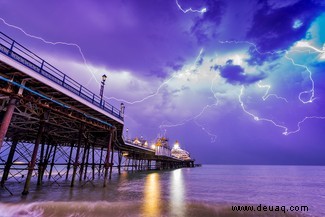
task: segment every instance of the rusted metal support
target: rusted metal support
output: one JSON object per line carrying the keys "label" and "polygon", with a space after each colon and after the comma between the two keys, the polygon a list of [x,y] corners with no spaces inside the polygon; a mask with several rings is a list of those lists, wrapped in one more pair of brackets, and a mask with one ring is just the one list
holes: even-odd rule
{"label": "rusted metal support", "polygon": [[113,135],[112,130],[109,134],[109,137],[107,146],[107,150],[104,166],[105,169],[104,174],[104,180],[103,187],[106,187],[107,183],[108,170],[110,165],[109,166],[110,158],[110,154],[112,139]]}
{"label": "rusted metal support", "polygon": [[98,176],[100,176],[102,163],[103,151],[104,147],[101,147],[100,156],[99,165],[99,169]]}
{"label": "rusted metal support", "polygon": [[35,167],[38,150],[39,145],[42,139],[43,134],[44,130],[45,122],[44,118],[45,119],[49,118],[44,116],[48,116],[48,112],[45,112],[43,117],[41,118],[37,135],[32,155],[31,161],[29,162],[28,171],[25,183],[24,189],[22,193],[23,195],[27,195],[29,192],[30,183],[33,171],[34,171],[34,167]]}
{"label": "rusted metal support", "polygon": [[80,181],[81,181],[83,176],[84,168],[85,164],[85,160],[87,152],[87,141],[85,141],[85,143],[83,151],[82,162],[81,160],[79,175],[80,173],[79,180]]}
{"label": "rusted metal support", "polygon": [[45,139],[43,136],[42,140],[41,149],[39,162],[38,169],[38,176],[37,185],[41,185],[42,181],[42,173],[44,166],[44,160],[45,162],[44,155],[45,143]]}
{"label": "rusted metal support", "polygon": [[57,148],[58,145],[57,144],[53,145],[54,147],[54,151],[53,152],[51,164],[49,173],[48,180],[50,180],[52,175],[53,167],[54,167],[55,159]]}
{"label": "rusted metal support", "polygon": [[114,160],[113,162],[114,154],[114,147],[112,147],[111,150],[111,160],[110,165],[109,178],[111,181],[112,172],[113,164]]}
{"label": "rusted metal support", "polygon": [[68,179],[69,175],[69,173],[71,165],[71,160],[73,151],[74,143],[75,142],[71,142],[71,144],[69,156],[67,167],[66,180]]}
{"label": "rusted metal support", "polygon": [[4,184],[7,179],[8,179],[8,174],[9,176],[10,169],[13,163],[13,159],[18,142],[18,139],[13,138],[15,139],[12,141],[10,150],[8,156],[5,166],[3,174],[1,181],[1,187],[4,187]]}
{"label": "rusted metal support", "polygon": [[120,176],[121,172],[121,168],[122,158],[123,154],[122,156],[122,151],[120,150],[118,150],[118,173]]}
{"label": "rusted metal support", "polygon": [[92,147],[92,180],[96,179],[95,178],[95,146],[93,142]]}
{"label": "rusted metal support", "polygon": [[138,170],[138,159],[135,159],[135,170]]}
{"label": "rusted metal support", "polygon": [[4,140],[9,126],[11,121],[12,117],[16,104],[17,99],[11,98],[7,106],[7,108],[2,121],[1,123],[0,130],[0,151],[2,147],[2,145]]}
{"label": "rusted metal support", "polygon": [[87,147],[86,151],[87,150],[86,162],[85,165],[84,180],[86,180],[87,176],[87,171],[89,164],[89,158],[90,146],[88,143]]}
{"label": "rusted metal support", "polygon": [[42,176],[43,176],[45,172],[45,168],[47,168],[48,163],[49,165],[49,160],[53,149],[53,145],[50,145],[50,141],[47,146],[46,153],[46,158],[45,156],[46,160],[45,158],[45,164]]}
{"label": "rusted metal support", "polygon": [[49,142],[46,146],[45,154],[43,164],[42,170],[40,171],[41,181],[43,181],[44,174],[48,164],[49,157],[48,153],[49,155]]}
{"label": "rusted metal support", "polygon": [[73,172],[72,176],[71,185],[69,186],[73,187],[74,185],[75,178],[76,176],[77,168],[79,165],[78,160],[79,162],[79,157],[80,151],[82,140],[83,127],[81,124],[79,131],[78,141],[78,145],[76,153],[75,160],[73,166]]}
{"label": "rusted metal support", "polygon": [[133,173],[134,169],[134,156],[132,156],[131,160],[130,158],[131,170]]}

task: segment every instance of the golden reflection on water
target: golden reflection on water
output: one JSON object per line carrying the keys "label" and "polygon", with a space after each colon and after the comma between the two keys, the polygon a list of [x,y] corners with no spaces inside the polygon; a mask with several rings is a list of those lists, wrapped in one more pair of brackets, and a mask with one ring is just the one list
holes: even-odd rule
{"label": "golden reflection on water", "polygon": [[170,204],[171,212],[172,216],[185,216],[185,189],[183,177],[183,173],[182,175],[183,170],[181,169],[177,169],[173,171],[172,172],[171,176],[170,191]]}
{"label": "golden reflection on water", "polygon": [[143,212],[144,216],[152,216],[156,217],[161,215],[161,208],[160,204],[162,201],[161,202],[161,197],[160,180],[159,173],[150,173],[146,178],[144,190],[144,195]]}

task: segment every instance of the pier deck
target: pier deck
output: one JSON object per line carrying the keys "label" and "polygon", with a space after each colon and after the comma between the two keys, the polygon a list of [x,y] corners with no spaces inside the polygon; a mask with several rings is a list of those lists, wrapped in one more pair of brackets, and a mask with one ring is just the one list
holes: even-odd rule
{"label": "pier deck", "polygon": [[[0,132],[0,166],[1,186],[5,188],[5,183],[9,180],[17,180],[17,176],[25,177],[23,193],[28,195],[31,178],[37,178],[37,184],[41,185],[45,175],[50,180],[58,180],[53,171],[56,170],[58,165],[63,165],[67,168],[60,175],[64,174],[65,179],[71,180],[71,186],[74,186],[76,179],[83,180],[94,179],[96,174],[103,178],[103,185],[106,185],[107,179],[111,177],[113,165],[117,167],[120,174],[121,168],[144,169],[150,169],[154,167],[162,169],[193,165],[193,162],[186,162],[170,156],[157,156],[154,150],[125,142],[123,138],[124,116],[124,109],[116,108],[64,73],[9,37],[0,32],[0,119],[1,123]],[[117,164],[113,159],[117,156]],[[92,174],[89,177],[89,170]]]}

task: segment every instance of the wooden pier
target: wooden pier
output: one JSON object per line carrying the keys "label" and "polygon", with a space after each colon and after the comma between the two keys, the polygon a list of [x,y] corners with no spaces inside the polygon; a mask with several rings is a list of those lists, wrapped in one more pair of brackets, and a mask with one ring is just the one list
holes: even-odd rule
{"label": "wooden pier", "polygon": [[124,117],[124,104],[119,108],[114,107],[100,97],[89,90],[11,38],[0,32],[0,167],[1,187],[5,188],[8,181],[24,183],[22,194],[27,195],[30,189],[32,179],[37,180],[37,185],[42,185],[43,181],[58,182],[63,179],[70,181],[70,187],[76,186],[76,179],[84,183],[96,179],[101,179],[103,187],[107,185],[107,181],[111,176],[114,167],[120,175],[121,170],[133,170],[166,169],[177,168],[186,166],[193,167],[195,162],[191,160],[184,161],[171,156],[156,155],[155,150],[147,147],[142,147],[124,141],[123,137]]}

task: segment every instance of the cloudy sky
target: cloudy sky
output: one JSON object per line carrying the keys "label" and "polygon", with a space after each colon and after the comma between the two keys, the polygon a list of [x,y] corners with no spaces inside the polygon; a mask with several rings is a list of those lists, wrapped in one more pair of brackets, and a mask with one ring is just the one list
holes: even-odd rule
{"label": "cloudy sky", "polygon": [[54,1],[45,3],[42,1],[0,0],[0,30],[27,47],[85,86],[97,93],[102,74],[106,74],[105,98],[117,107],[122,101],[126,106],[125,128],[129,129],[129,137],[142,136],[152,142],[160,135],[167,135],[172,145],[177,139],[200,163],[239,164],[325,164],[325,3],[321,0],[288,0],[284,1],[270,0],[220,0],[150,0],[132,1],[122,0]]}

